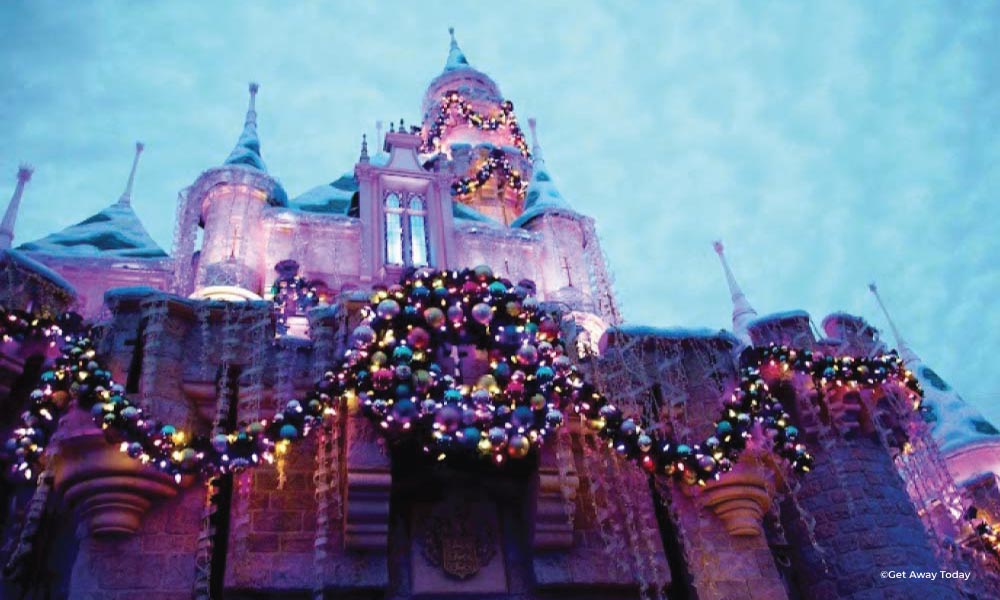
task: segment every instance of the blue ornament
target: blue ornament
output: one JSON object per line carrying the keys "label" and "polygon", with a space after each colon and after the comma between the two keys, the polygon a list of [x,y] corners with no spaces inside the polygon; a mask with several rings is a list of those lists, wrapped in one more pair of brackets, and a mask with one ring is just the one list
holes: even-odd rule
{"label": "blue ornament", "polygon": [[397,346],[393,352],[393,358],[396,363],[408,364],[413,359],[413,351],[407,346]]}
{"label": "blue ornament", "polygon": [[294,425],[290,424],[285,424],[280,428],[279,435],[282,439],[286,440],[290,440],[295,439],[298,435],[298,431]]}
{"label": "blue ornament", "polygon": [[466,447],[471,449],[476,447],[480,440],[480,431],[474,427],[468,427],[462,430],[461,442]]}
{"label": "blue ornament", "polygon": [[526,406],[520,406],[514,409],[511,419],[511,421],[515,426],[522,427],[531,427],[534,421],[534,415],[532,410]]}

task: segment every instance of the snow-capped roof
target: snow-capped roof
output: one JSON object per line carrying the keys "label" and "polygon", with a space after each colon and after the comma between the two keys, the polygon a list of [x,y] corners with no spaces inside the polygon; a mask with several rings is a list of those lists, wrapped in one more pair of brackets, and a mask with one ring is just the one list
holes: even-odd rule
{"label": "snow-capped roof", "polygon": [[464,54],[458,45],[454,35],[454,28],[449,28],[449,32],[451,39],[449,53],[444,70],[446,73],[454,70],[471,68],[469,63]]}
{"label": "snow-capped roof", "polygon": [[937,442],[941,451],[947,453],[979,442],[988,441],[1000,442],[1000,430],[986,420],[980,412],[967,403],[932,369],[918,362],[917,364],[908,364],[920,382],[924,391],[924,402],[930,413],[932,435]]}
{"label": "snow-capped roof", "polygon": [[472,221],[493,227],[503,227],[499,222],[487,216],[482,214],[471,207],[459,202],[453,201],[453,217],[457,219],[462,219]]}
{"label": "snow-capped roof", "polygon": [[32,272],[51,283],[53,285],[63,289],[70,295],[75,295],[75,287],[55,271],[49,268],[40,262],[32,258],[17,250],[9,249],[4,250],[0,250],[0,263],[8,261],[12,264],[26,271]]}
{"label": "snow-capped roof", "polygon": [[573,215],[577,214],[563,197],[555,185],[548,171],[535,131],[536,121],[532,118],[529,123],[534,140],[532,151],[532,177],[527,188],[524,210],[511,224],[512,227],[521,227],[537,217],[549,212],[556,212]]}
{"label": "snow-capped roof", "polygon": [[150,236],[129,204],[115,203],[83,221],[40,239],[18,246],[19,250],[46,254],[91,257],[161,258],[168,256]]}
{"label": "snow-capped roof", "polygon": [[347,215],[350,208],[352,198],[358,189],[358,182],[353,174],[347,173],[331,183],[318,186],[311,189],[290,201],[290,206],[298,210],[309,212]]}
{"label": "snow-capped roof", "polygon": [[792,319],[810,319],[809,313],[803,310],[787,310],[763,315],[750,321],[749,326],[751,327],[776,321]]}
{"label": "snow-capped roof", "polygon": [[735,342],[735,338],[730,332],[721,329],[674,327],[657,327],[642,325],[633,325],[627,324],[609,328],[609,332],[614,331],[625,335],[641,337],[654,337],[677,340],[688,339],[718,339]]}
{"label": "snow-capped roof", "polygon": [[249,88],[250,92],[250,98],[249,105],[245,120],[244,128],[235,147],[228,158],[224,161],[224,165],[243,165],[266,173],[267,169],[261,155],[259,138],[257,128],[255,105],[255,97],[259,87],[256,83],[251,83]]}
{"label": "snow-capped roof", "polygon": [[441,94],[450,91],[457,91],[469,98],[476,98],[483,101],[498,102],[502,101],[502,96],[498,86],[489,76],[471,66],[464,53],[459,47],[454,35],[454,29],[450,28],[451,39],[449,53],[443,71],[431,81],[425,93],[422,105],[422,111],[426,119],[431,109],[441,98]]}

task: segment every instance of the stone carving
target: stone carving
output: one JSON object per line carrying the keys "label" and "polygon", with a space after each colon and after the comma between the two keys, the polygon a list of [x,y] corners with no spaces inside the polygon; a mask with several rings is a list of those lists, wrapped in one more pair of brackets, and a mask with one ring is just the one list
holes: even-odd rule
{"label": "stone carving", "polygon": [[490,521],[481,514],[480,505],[456,501],[451,501],[437,505],[429,517],[423,537],[422,554],[430,564],[441,569],[448,575],[461,580],[473,576],[492,559],[496,552],[496,534]]}

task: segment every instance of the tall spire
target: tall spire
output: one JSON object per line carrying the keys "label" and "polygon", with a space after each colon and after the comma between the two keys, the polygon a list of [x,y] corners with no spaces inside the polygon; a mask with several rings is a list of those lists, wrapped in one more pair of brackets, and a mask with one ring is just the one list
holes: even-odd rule
{"label": "tall spire", "polygon": [[259,88],[259,84],[255,82],[249,82],[249,101],[248,108],[245,120],[245,124],[251,124],[256,125],[256,121],[257,115],[255,107],[255,99]]}
{"label": "tall spire", "polygon": [[384,146],[383,129],[383,120],[376,120],[376,137],[374,141],[375,142],[376,154],[382,151]]}
{"label": "tall spire", "polygon": [[908,345],[899,332],[886,307],[878,291],[876,284],[873,281],[868,287],[875,298],[883,313],[887,321],[895,339],[897,348],[901,357],[907,365],[913,362],[919,362],[920,358],[916,354]]}
{"label": "tall spire", "polygon": [[750,304],[735,278],[724,253],[724,247],[721,241],[715,241],[712,246],[720,259],[728,284],[733,304],[733,330],[737,337],[746,343],[750,343],[748,329],[749,323],[758,315]]}
{"label": "tall spire", "polygon": [[144,149],[144,144],[137,141],[135,145],[135,153],[130,172],[125,189],[124,190],[118,201],[118,206],[130,206],[133,190],[134,181],[140,156]]}
{"label": "tall spire", "polygon": [[454,32],[454,27],[449,27],[449,33],[451,38],[448,58],[444,70],[446,72],[458,69],[470,67],[469,63],[457,43]]}
{"label": "tall spire", "polygon": [[242,165],[267,172],[266,166],[261,156],[259,139],[257,129],[257,114],[255,104],[255,99],[260,86],[252,81],[249,85],[249,101],[243,130],[236,146],[226,160],[224,165]]}
{"label": "tall spire", "polygon": [[538,142],[537,132],[536,129],[537,123],[536,118],[530,117],[528,121],[532,139],[532,154],[535,160],[539,161],[543,160],[541,148]]}
{"label": "tall spire", "polygon": [[26,184],[30,180],[33,173],[33,168],[27,165],[22,164],[19,168],[17,174],[17,184],[2,221],[0,224],[0,250],[10,248],[13,240],[15,224],[23,191]]}

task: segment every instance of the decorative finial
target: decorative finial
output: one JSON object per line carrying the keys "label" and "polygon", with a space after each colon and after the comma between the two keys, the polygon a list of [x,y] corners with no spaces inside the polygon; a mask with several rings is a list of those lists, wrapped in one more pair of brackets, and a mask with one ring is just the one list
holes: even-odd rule
{"label": "decorative finial", "polygon": [[361,152],[359,161],[365,163],[369,162],[368,146],[367,143],[366,134],[362,134],[362,139]]}
{"label": "decorative finial", "polygon": [[137,141],[135,145],[135,152],[132,165],[125,189],[117,202],[121,206],[129,206],[131,202],[134,182],[139,158],[144,149],[144,144]]}
{"label": "decorative finial", "polygon": [[389,133],[395,133],[395,126],[394,122],[390,121],[390,126]]}
{"label": "decorative finial", "polygon": [[32,176],[35,168],[30,165],[22,163],[18,168],[17,179],[19,183],[25,183],[29,182]]}
{"label": "decorative finial", "polygon": [[398,132],[401,133],[406,133],[406,129],[404,120],[405,119],[401,118],[399,124]]}
{"label": "decorative finial", "polygon": [[14,230],[21,200],[26,183],[30,181],[34,169],[25,163],[19,166],[17,174],[17,185],[9,203],[0,226],[0,249],[9,249],[12,245],[14,234]]}
{"label": "decorative finial", "polygon": [[882,300],[874,281],[868,285],[870,291],[875,298],[888,323],[896,341],[897,350],[906,365],[921,360],[908,345],[899,332],[886,307]]}
{"label": "decorative finial", "polygon": [[259,90],[259,84],[255,82],[249,82],[249,94],[250,94],[248,107],[246,121],[248,123],[252,123],[256,124],[256,113],[255,102],[256,96]]}
{"label": "decorative finial", "polygon": [[452,47],[457,47],[457,42],[455,36],[455,30],[453,26],[452,26],[448,29],[450,37],[450,42]]}
{"label": "decorative finial", "polygon": [[750,344],[751,342],[748,330],[749,324],[757,314],[749,302],[738,284],[725,256],[723,243],[717,239],[713,244],[713,248],[718,255],[724,270],[730,292],[733,305],[733,329],[738,338],[746,344]]}

